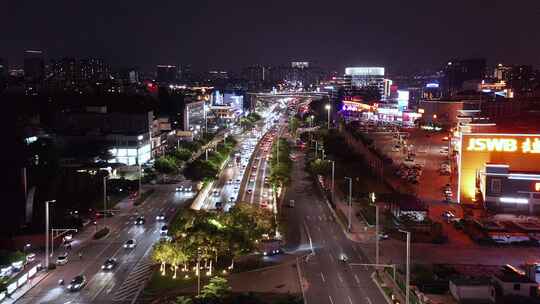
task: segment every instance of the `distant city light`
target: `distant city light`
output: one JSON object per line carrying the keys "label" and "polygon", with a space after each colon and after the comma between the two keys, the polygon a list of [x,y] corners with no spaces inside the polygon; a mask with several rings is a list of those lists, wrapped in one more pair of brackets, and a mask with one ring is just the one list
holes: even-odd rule
{"label": "distant city light", "polygon": [[437,83],[428,83],[427,85],[426,83],[426,88],[439,88],[439,84]]}

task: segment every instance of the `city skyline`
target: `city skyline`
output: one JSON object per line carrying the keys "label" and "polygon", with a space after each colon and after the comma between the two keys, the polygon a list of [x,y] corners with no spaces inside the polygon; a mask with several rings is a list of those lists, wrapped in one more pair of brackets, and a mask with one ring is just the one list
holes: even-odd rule
{"label": "city skyline", "polygon": [[[480,57],[487,58],[489,63],[524,64],[540,65],[540,59],[536,55],[540,50],[540,42],[530,38],[535,36],[535,21],[540,15],[540,4],[531,1],[506,7],[502,1],[494,1],[489,7],[457,1],[447,4],[420,2],[404,5],[394,1],[382,3],[357,3],[335,2],[331,4],[299,1],[285,5],[272,3],[266,4],[199,2],[173,3],[151,6],[141,1],[134,1],[127,5],[119,3],[99,3],[86,4],[62,2],[53,5],[27,2],[13,3],[6,8],[11,13],[0,21],[3,28],[12,28],[5,37],[9,44],[0,49],[1,56],[8,59],[8,64],[21,66],[25,49],[42,49],[47,59],[66,57],[101,57],[117,66],[138,66],[145,70],[152,70],[158,64],[191,64],[195,70],[220,69],[236,70],[242,67],[257,64],[279,65],[292,61],[314,61],[326,68],[340,71],[346,66],[366,65],[391,67],[392,72],[406,72],[438,67],[448,59]],[[25,23],[20,20],[34,20]]]}

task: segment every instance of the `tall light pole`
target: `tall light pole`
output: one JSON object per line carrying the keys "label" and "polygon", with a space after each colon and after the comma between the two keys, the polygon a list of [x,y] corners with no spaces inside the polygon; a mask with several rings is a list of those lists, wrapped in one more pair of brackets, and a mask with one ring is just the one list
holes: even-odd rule
{"label": "tall light pole", "polygon": [[104,207],[103,211],[105,212],[107,209],[106,204],[107,198],[106,194],[107,192],[107,183],[108,175],[107,175],[103,177],[103,205]]}
{"label": "tall light pole", "polygon": [[370,194],[370,198],[372,205],[375,205],[376,217],[376,264],[380,264],[380,250],[379,252],[380,246],[379,248],[380,242],[380,237],[379,218],[379,206],[375,203],[376,199],[375,193],[373,192],[371,193]]}
{"label": "tall light pole", "polygon": [[49,200],[45,202],[46,208],[45,212],[46,230],[45,236],[46,240],[45,247],[46,245],[45,263],[45,267],[48,271],[49,265],[49,204],[52,203],[56,202],[56,200]]}
{"label": "tall light pole", "polygon": [[334,181],[335,175],[335,162],[334,160],[330,160],[330,161],[332,164],[332,178],[331,183],[332,199],[332,203],[336,204],[335,203],[335,189],[334,184],[335,186],[335,179]]}
{"label": "tall light pole", "polygon": [[406,234],[406,285],[406,304],[410,303],[409,297],[410,299],[410,252],[411,232],[409,231],[402,230],[400,229],[399,231]]}
{"label": "tall light pole", "polygon": [[137,138],[137,156],[136,160],[138,167],[139,171],[138,180],[138,195],[139,199],[141,197],[142,185],[141,179],[142,175],[142,171],[141,162],[139,157],[140,143],[143,138],[143,135],[139,135]]}
{"label": "tall light pole", "polygon": [[351,218],[352,210],[352,178],[350,177],[345,177],[345,179],[349,181],[349,192],[348,203],[349,207],[348,212],[348,231],[350,232],[352,227]]}
{"label": "tall light pole", "polygon": [[330,104],[327,104],[326,103],[325,108],[327,111],[328,112],[327,115],[328,119],[327,117],[327,128],[330,129],[330,114],[331,106]]}

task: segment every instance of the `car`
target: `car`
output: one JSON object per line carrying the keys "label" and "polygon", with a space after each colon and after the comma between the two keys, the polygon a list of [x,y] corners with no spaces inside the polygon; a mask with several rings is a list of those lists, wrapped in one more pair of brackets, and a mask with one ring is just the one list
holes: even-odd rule
{"label": "car", "polygon": [[68,254],[66,253],[62,253],[64,254],[59,255],[56,260],[56,264],[59,265],[63,265],[67,264],[68,260]]}
{"label": "car", "polygon": [[156,216],[156,221],[165,221],[166,218],[164,214],[160,214]]}
{"label": "car", "polygon": [[134,239],[130,239],[126,241],[123,246],[125,247],[123,248],[129,248],[127,249],[135,248],[136,246],[136,240]]}
{"label": "car", "polygon": [[77,277],[76,275],[68,285],[67,288],[69,291],[76,291],[80,290],[86,285],[87,281],[86,276],[82,275],[78,275]]}
{"label": "car", "polygon": [[162,235],[166,235],[168,232],[168,227],[167,225],[163,225],[160,230],[160,234]]}
{"label": "car", "polygon": [[389,238],[388,234],[382,233],[380,233],[379,236],[379,240],[385,240]]}
{"label": "car", "polygon": [[253,191],[253,190],[249,188],[248,190],[247,188],[247,193],[251,194]]}
{"label": "car", "polygon": [[175,191],[178,192],[183,192],[184,191],[184,187],[183,186],[179,186],[175,188]]}
{"label": "car", "polygon": [[223,203],[221,202],[216,202],[215,205],[215,209],[220,210],[224,209],[223,208]]}
{"label": "car", "polygon": [[442,215],[443,217],[448,218],[454,218],[455,216],[455,215],[452,211],[448,210],[447,210],[443,212]]}
{"label": "car", "polygon": [[110,270],[116,267],[117,263],[117,260],[114,258],[108,258],[101,267],[102,270]]}
{"label": "car", "polygon": [[393,152],[399,152],[400,151],[400,147],[398,146],[393,146],[391,150]]}
{"label": "car", "polygon": [[294,208],[295,204],[295,200],[290,200],[288,205],[290,208]]}
{"label": "car", "polygon": [[235,197],[231,196],[229,199],[230,202],[234,202],[235,201]]}
{"label": "car", "polygon": [[219,196],[220,192],[219,190],[213,190],[213,196],[215,197]]}
{"label": "car", "polygon": [[32,262],[34,261],[36,256],[35,253],[29,253],[26,257],[26,261],[28,262]]}
{"label": "car", "polygon": [[137,218],[134,223],[136,224],[134,225],[144,225],[145,221],[144,216],[141,216],[137,217]]}

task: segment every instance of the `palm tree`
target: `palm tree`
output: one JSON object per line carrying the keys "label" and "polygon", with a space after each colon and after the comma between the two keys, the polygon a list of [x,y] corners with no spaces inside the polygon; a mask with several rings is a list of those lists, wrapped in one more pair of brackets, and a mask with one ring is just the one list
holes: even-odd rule
{"label": "palm tree", "polygon": [[152,254],[152,258],[155,262],[160,263],[160,271],[162,275],[166,275],[166,263],[168,262],[169,258],[169,252],[170,248],[169,247],[169,243],[165,242],[160,242],[153,246],[155,247],[154,248]]}
{"label": "palm tree", "polygon": [[169,255],[171,267],[173,271],[173,279],[176,279],[177,275],[177,270],[180,264],[181,264],[185,263],[188,259],[188,257],[184,250],[184,248],[177,243],[170,243],[170,257]]}

